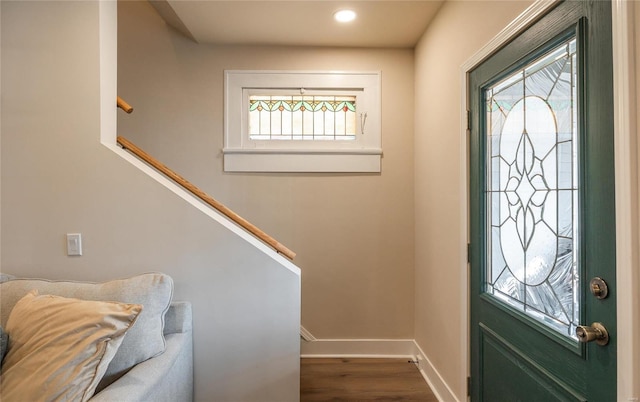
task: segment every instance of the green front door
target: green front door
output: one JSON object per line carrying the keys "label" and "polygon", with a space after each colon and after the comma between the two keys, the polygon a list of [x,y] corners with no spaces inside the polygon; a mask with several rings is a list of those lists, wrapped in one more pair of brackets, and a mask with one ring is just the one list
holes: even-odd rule
{"label": "green front door", "polygon": [[[473,401],[616,401],[615,221],[614,190],[611,4],[607,1],[567,1],[561,3],[473,70],[469,74],[470,116],[471,323],[471,396]],[[595,277],[602,278],[608,287],[608,296],[602,299],[604,286],[589,283]],[[587,331],[595,323],[600,323],[608,332],[608,342],[603,331]],[[587,335],[604,339],[599,341],[580,342]]]}

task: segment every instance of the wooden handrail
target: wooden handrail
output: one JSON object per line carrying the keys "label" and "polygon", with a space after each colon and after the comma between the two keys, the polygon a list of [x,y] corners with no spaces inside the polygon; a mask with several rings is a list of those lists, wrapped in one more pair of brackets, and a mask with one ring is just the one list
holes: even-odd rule
{"label": "wooden handrail", "polygon": [[128,150],[155,168],[209,205],[217,210],[242,227],[272,247],[278,252],[292,260],[295,258],[296,254],[267,234],[213,198],[160,162],[148,154],[128,140],[118,135],[117,141],[123,148]]}
{"label": "wooden handrail", "polygon": [[129,114],[133,112],[133,107],[131,107],[128,103],[118,96],[117,97],[117,106],[124,110],[125,112]]}

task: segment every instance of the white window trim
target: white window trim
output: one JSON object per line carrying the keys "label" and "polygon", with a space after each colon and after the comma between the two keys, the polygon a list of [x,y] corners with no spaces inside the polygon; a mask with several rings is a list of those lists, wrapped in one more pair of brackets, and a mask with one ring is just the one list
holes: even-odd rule
{"label": "white window trim", "polygon": [[[380,172],[382,151],[381,146],[381,129],[380,72],[342,72],[225,70],[224,126],[224,170],[232,172]],[[250,140],[248,133],[248,96],[252,93],[268,90],[281,90],[284,89],[300,91],[311,94],[329,90],[334,91],[344,90],[347,94],[357,94],[357,137],[355,141],[284,141]],[[363,131],[360,113],[367,113]]]}

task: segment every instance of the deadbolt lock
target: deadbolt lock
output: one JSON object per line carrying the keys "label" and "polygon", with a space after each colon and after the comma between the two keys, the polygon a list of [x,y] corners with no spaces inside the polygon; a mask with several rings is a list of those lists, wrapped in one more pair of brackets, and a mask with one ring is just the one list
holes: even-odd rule
{"label": "deadbolt lock", "polygon": [[598,277],[594,277],[590,282],[590,290],[593,295],[598,299],[605,299],[608,295],[608,287],[606,283],[602,278]]}
{"label": "deadbolt lock", "polygon": [[594,341],[601,346],[608,344],[609,340],[609,336],[608,332],[604,326],[600,322],[596,322],[589,326],[578,326],[576,329],[576,335],[579,341],[583,343]]}

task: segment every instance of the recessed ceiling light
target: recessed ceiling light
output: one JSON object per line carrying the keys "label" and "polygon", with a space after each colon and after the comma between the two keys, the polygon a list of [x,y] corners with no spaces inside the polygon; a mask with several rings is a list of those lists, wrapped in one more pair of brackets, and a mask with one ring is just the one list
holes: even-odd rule
{"label": "recessed ceiling light", "polygon": [[334,17],[336,21],[344,23],[353,21],[356,17],[356,13],[352,10],[344,9],[346,10],[341,10],[334,13]]}

